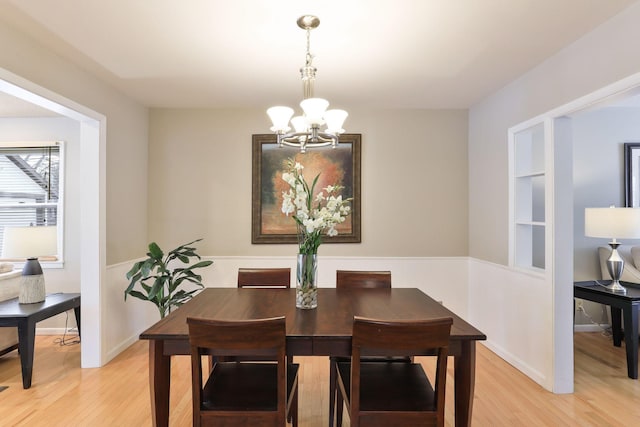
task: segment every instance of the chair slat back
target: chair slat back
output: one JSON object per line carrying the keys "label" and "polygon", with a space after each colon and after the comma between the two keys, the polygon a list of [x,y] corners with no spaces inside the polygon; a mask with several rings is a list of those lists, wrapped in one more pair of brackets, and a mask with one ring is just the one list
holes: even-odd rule
{"label": "chair slat back", "polygon": [[[353,426],[359,426],[361,422],[368,425],[387,425],[393,420],[400,425],[421,425],[429,423],[426,418],[433,419],[435,425],[444,426],[444,411],[446,376],[448,349],[451,326],[453,322],[452,318],[442,318],[419,321],[388,321],[371,319],[355,316],[353,328],[351,377],[351,414]],[[363,353],[381,356],[396,354],[405,354],[413,356],[433,354],[434,349],[437,354],[436,376],[434,385],[436,406],[434,412],[398,413],[371,410],[363,412],[360,407],[360,387],[361,369],[360,358]]]}
{"label": "chair slat back", "polygon": [[288,288],[290,288],[291,274],[291,268],[240,268],[238,271],[238,280],[237,284],[238,288],[249,287]]}
{"label": "chair slat back", "polygon": [[286,330],[284,317],[276,317],[276,318],[235,321],[192,318],[187,319],[189,330],[189,338],[191,346],[201,349],[207,349],[208,354],[217,355],[231,354],[229,352],[239,352],[236,354],[268,354],[277,355],[280,350],[284,351],[286,344]]}
{"label": "chair slat back", "polygon": [[355,316],[354,320],[352,345],[359,353],[374,354],[382,356],[393,354],[420,355],[432,355],[435,348],[448,347],[451,326],[453,321],[450,317],[429,320],[413,321],[397,320],[391,321],[371,319]]}
{"label": "chair slat back", "polygon": [[391,288],[391,271],[368,271],[346,270],[336,270],[336,287],[340,289],[345,288]]}
{"label": "chair slat back", "polygon": [[[277,394],[277,411],[273,413],[274,419],[281,420],[278,424],[284,425],[286,417],[287,395],[285,356],[286,342],[286,327],[285,316],[273,318],[237,321],[187,318],[191,351],[193,413],[194,425],[201,425],[204,419],[213,416],[202,409],[203,387],[203,376],[202,355],[206,354],[215,355],[261,356],[270,355],[277,363]],[[223,411],[221,417],[238,416]],[[259,416],[266,417],[270,416],[265,413]],[[239,419],[243,419],[241,414]]]}

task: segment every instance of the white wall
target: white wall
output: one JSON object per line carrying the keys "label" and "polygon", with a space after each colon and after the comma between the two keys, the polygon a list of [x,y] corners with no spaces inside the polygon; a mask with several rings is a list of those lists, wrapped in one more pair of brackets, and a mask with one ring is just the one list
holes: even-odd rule
{"label": "white wall", "polygon": [[[640,71],[640,57],[637,53],[637,41],[640,37],[640,4],[635,4],[516,80],[472,107],[469,114],[469,207],[470,213],[469,236],[469,252],[471,257],[490,262],[483,266],[482,274],[476,275],[470,268],[470,316],[472,323],[486,334],[492,347],[503,349],[506,360],[516,365],[530,366],[540,373],[532,377],[550,390],[554,385],[554,363],[549,356],[571,358],[570,354],[554,355],[554,341],[567,338],[554,336],[554,306],[571,306],[565,301],[553,301],[553,286],[571,286],[570,283],[540,284],[538,279],[509,268],[509,274],[503,274],[503,269],[508,263],[508,177],[507,132],[509,128]],[[540,344],[534,351],[523,353],[522,348],[529,348],[531,341]],[[494,296],[496,301],[489,300],[488,295]]]}
{"label": "white wall", "polygon": [[[624,206],[624,142],[640,142],[640,108],[614,108],[610,107],[575,115],[572,119],[574,142],[574,275],[575,281],[582,280],[600,279],[600,269],[596,250],[597,246],[606,246],[607,240],[588,237],[584,236],[584,208],[592,207]],[[640,241],[623,241],[624,244],[638,244]]]}
{"label": "white wall", "polygon": [[[323,244],[318,253],[322,256],[372,256],[376,257],[467,256],[467,112],[460,110],[350,110],[347,132],[362,134],[362,244]],[[296,245],[251,245],[251,185],[252,181],[251,138],[252,133],[268,133],[268,118],[264,110],[179,110],[153,109],[150,118],[149,173],[149,238],[163,246],[172,247],[199,238],[204,238],[200,245],[202,254],[231,256],[296,255]]]}
{"label": "white wall", "polygon": [[[318,287],[335,287],[336,269],[367,270],[388,270],[392,272],[392,287],[417,287],[436,300],[441,302],[461,317],[467,319],[468,299],[466,290],[468,277],[468,259],[464,257],[353,257],[319,256],[318,263]],[[213,265],[200,271],[203,275],[203,281],[207,286],[224,287],[236,287],[238,267],[291,267],[291,284],[295,287],[296,256],[290,256],[228,257],[206,257],[214,261]]]}

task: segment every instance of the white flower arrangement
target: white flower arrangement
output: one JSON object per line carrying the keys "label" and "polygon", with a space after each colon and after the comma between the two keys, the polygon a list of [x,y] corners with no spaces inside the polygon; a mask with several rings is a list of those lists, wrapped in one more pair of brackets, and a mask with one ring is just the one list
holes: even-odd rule
{"label": "white flower arrangement", "polygon": [[282,178],[289,186],[288,191],[282,193],[283,197],[282,212],[287,216],[291,214],[298,227],[299,254],[316,254],[321,241],[321,236],[325,230],[327,236],[335,236],[339,234],[335,226],[345,221],[351,210],[349,205],[351,198],[343,199],[339,193],[344,187],[337,185],[329,185],[313,197],[316,184],[320,175],[316,175],[310,187],[305,180],[302,171],[305,167],[292,159],[287,159],[287,171],[282,174]]}

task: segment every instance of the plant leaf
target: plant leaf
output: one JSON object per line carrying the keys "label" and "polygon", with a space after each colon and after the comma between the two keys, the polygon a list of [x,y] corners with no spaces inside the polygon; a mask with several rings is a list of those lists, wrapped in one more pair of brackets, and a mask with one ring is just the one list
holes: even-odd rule
{"label": "plant leaf", "polygon": [[153,242],[148,245],[149,250],[149,256],[154,259],[159,260],[161,260],[164,255],[163,252],[158,245],[154,242]]}
{"label": "plant leaf", "polygon": [[148,301],[149,300],[147,296],[138,291],[134,290],[133,290],[128,293],[131,295],[131,296],[139,299]]}
{"label": "plant leaf", "polygon": [[141,261],[137,262],[133,265],[133,266],[126,274],[127,279],[130,279],[133,275],[139,271],[141,266],[143,262]]}

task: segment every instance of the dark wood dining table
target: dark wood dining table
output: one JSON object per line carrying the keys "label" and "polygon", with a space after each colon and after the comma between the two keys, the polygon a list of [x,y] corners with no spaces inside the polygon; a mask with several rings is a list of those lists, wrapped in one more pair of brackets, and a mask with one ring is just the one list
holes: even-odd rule
{"label": "dark wood dining table", "polygon": [[455,426],[470,426],[475,382],[476,341],[487,339],[483,333],[417,288],[365,289],[350,289],[320,288],[318,294],[318,308],[310,310],[295,309],[295,289],[206,288],[190,301],[149,328],[140,335],[140,339],[149,340],[149,375],[153,426],[168,426],[171,364],[171,355],[189,355],[188,331],[186,319],[191,317],[232,320],[267,318],[285,315],[286,319],[287,353],[292,356],[348,356],[351,352],[351,336],[354,315],[387,320],[408,320],[453,317],[449,350],[454,359]]}

